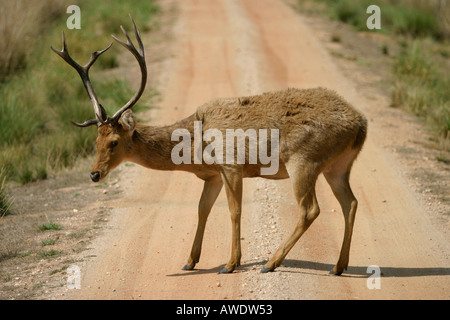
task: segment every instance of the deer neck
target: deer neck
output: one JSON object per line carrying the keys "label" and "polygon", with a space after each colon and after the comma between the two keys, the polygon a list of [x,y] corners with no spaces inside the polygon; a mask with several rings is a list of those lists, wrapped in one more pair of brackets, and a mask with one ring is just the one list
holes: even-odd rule
{"label": "deer neck", "polygon": [[129,153],[130,155],[127,160],[131,161],[148,168],[160,170],[182,170],[189,171],[189,166],[174,164],[171,158],[172,150],[179,142],[171,140],[172,134],[176,129],[185,128],[192,132],[193,124],[193,117],[189,117],[172,125],[159,127],[151,126],[137,125],[134,133],[130,152]]}

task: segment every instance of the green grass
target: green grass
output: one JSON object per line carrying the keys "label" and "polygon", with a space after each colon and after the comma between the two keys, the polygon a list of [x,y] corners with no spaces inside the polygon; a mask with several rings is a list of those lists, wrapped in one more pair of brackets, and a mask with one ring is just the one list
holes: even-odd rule
{"label": "green grass", "polygon": [[40,231],[55,230],[61,230],[62,228],[62,226],[58,224],[51,222],[49,222],[49,223],[38,226],[38,228]]}
{"label": "green grass", "polygon": [[393,73],[395,77],[394,84],[392,91],[392,105],[410,110],[432,128],[439,136],[448,141],[450,137],[450,77],[448,70],[445,66],[445,62],[437,58],[430,50],[433,46],[430,40],[415,40],[404,44],[400,53],[396,56]]}
{"label": "green grass", "polygon": [[[392,84],[391,95],[393,107],[398,107],[410,111],[420,118],[430,129],[436,133],[439,147],[444,150],[450,150],[450,75],[448,71],[450,67],[450,51],[448,46],[450,39],[450,22],[445,17],[450,15],[450,7],[437,0],[361,0],[357,1],[349,0],[320,0],[316,2],[299,0],[296,7],[300,10],[305,10],[310,13],[326,14],[333,19],[338,20],[353,26],[357,31],[374,32],[381,32],[390,37],[400,44],[400,50],[396,50],[393,57],[392,79],[385,79]],[[365,22],[369,16],[366,12],[367,7],[372,4],[380,6],[381,15],[381,30],[368,30]],[[381,54],[390,56],[391,52],[386,44],[381,49]]]}
{"label": "green grass", "polygon": [[[332,18],[354,26],[359,31],[368,31],[366,24],[367,19],[370,15],[365,12],[370,5],[376,5],[380,8],[381,14],[381,30],[374,30],[376,31],[391,34],[411,35],[415,37],[422,36],[430,36],[439,39],[448,37],[450,32],[448,23],[444,17],[440,15],[439,9],[439,3],[436,1],[424,1],[416,0],[410,1],[402,0],[398,1],[380,0],[319,0],[323,5],[319,7],[320,11],[324,11]],[[299,7],[304,6],[300,2]]]}
{"label": "green grass", "polygon": [[41,246],[46,246],[53,245],[57,242],[56,241],[55,239],[46,239],[41,242]]}
{"label": "green grass", "polygon": [[[68,30],[66,26],[67,14],[63,5],[61,11],[51,14],[51,21],[46,21],[45,26],[41,28],[38,40],[31,42],[31,46],[25,47],[26,52],[21,55],[23,61],[4,68],[9,72],[0,74],[0,165],[7,173],[8,180],[25,183],[45,178],[62,168],[74,165],[79,159],[93,153],[95,149],[96,128],[81,129],[72,125],[69,120],[81,122],[94,116],[92,106],[76,71],[50,50],[50,45],[57,49],[61,49],[61,32],[65,31],[68,47],[72,57],[81,64],[86,63],[93,51],[102,49],[112,42],[111,33],[123,39],[120,25],[124,25],[131,35],[133,34],[128,14],[130,13],[142,32],[149,29],[158,10],[154,1],[148,0],[138,1],[76,1],[81,9],[81,30]],[[118,55],[124,54],[124,48],[116,44],[108,52],[101,56],[91,69],[90,76],[99,99],[109,113],[113,113],[134,94],[135,88],[131,88],[123,79],[105,76],[105,72],[118,66]],[[147,108],[149,94],[145,93],[135,109]],[[41,24],[39,21],[24,19],[23,23]]]}
{"label": "green grass", "polygon": [[52,250],[41,252],[40,252],[38,256],[41,258],[47,258],[57,255],[61,254],[61,252],[53,249]]}
{"label": "green grass", "polygon": [[0,218],[5,216],[11,214],[11,210],[10,209],[12,201],[6,193],[5,189],[5,185],[6,177],[3,169],[0,169]]}

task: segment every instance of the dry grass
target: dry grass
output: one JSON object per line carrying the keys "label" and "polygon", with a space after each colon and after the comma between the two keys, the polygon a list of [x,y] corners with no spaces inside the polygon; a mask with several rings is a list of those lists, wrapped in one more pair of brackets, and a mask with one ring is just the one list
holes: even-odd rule
{"label": "dry grass", "polygon": [[40,33],[47,27],[49,22],[54,20],[61,12],[64,12],[64,7],[65,1],[55,0],[36,1],[24,0],[0,0],[0,5],[1,9],[0,14],[0,81],[15,71],[25,68],[26,62],[26,56],[29,52],[28,48],[37,40]]}
{"label": "dry grass", "polygon": [[12,202],[7,194],[6,195],[5,186],[6,176],[3,168],[1,168],[0,171],[0,218],[1,218],[11,213],[10,211],[11,203]]}

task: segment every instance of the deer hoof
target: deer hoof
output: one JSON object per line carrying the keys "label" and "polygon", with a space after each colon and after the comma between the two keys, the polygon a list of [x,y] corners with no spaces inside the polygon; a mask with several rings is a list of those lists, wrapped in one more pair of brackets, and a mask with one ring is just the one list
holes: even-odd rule
{"label": "deer hoof", "polygon": [[339,270],[336,266],[328,273],[331,275],[340,276],[346,268],[339,268]]}
{"label": "deer hoof", "polygon": [[234,269],[233,267],[231,270],[228,270],[226,266],[224,267],[220,270],[219,274],[226,274],[231,273],[235,270]]}
{"label": "deer hoof", "polygon": [[195,265],[190,266],[187,264],[183,266],[182,270],[183,270],[187,271],[192,270],[194,269]]}
{"label": "deer hoof", "polygon": [[335,276],[339,276],[343,273],[341,272],[336,272],[332,270],[328,273],[331,275]]}
{"label": "deer hoof", "polygon": [[264,265],[260,271],[260,273],[264,273],[273,272],[274,270],[274,268],[266,268]]}

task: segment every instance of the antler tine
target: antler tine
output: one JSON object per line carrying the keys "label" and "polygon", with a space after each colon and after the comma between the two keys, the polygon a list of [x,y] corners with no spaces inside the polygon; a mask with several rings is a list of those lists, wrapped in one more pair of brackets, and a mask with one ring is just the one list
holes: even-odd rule
{"label": "antler tine", "polygon": [[96,119],[88,120],[81,124],[72,121],[75,125],[79,126],[84,127],[99,123],[104,124],[106,123],[107,119],[106,113],[103,107],[101,106],[95,93],[89,78],[89,69],[95,62],[100,55],[109,49],[112,45],[112,42],[109,46],[102,50],[93,52],[89,61],[86,65],[82,66],[72,59],[68,51],[64,32],[62,32],[63,49],[60,52],[52,47],[50,48],[70,65],[78,72],[80,76],[91,101],[93,105]]}
{"label": "antler tine", "polygon": [[84,68],[86,68],[86,71],[90,70],[89,69],[101,54],[107,51],[112,45],[112,43],[110,43],[105,49],[98,51],[93,52],[89,61]]}
{"label": "antler tine", "polygon": [[89,119],[82,123],[78,123],[72,120],[71,119],[71,123],[79,127],[87,127],[93,125],[98,125],[99,123],[100,122],[96,119]]}
{"label": "antler tine", "polygon": [[[134,21],[130,14],[130,18],[133,24],[134,29],[136,37],[137,40],[140,48],[140,52],[138,52],[134,45],[123,26],[121,25],[120,27],[122,31],[127,39],[127,43],[126,43],[119,39],[114,35],[111,36],[119,43],[126,48],[131,51],[133,55],[137,58],[143,58],[145,59],[145,54],[143,44],[141,39],[139,30],[138,30]],[[145,60],[143,61],[145,64]]]}
{"label": "antler tine", "polygon": [[135,94],[131,99],[110,118],[109,117],[108,122],[112,124],[117,123],[123,113],[127,110],[134,106],[141,96],[144,91],[146,85],[147,77],[147,71],[145,59],[145,54],[143,44],[140,35],[139,31],[136,26],[134,21],[130,14],[130,18],[133,24],[136,37],[140,48],[140,52],[136,49],[134,45],[123,26],[121,26],[121,29],[127,39],[127,43],[122,41],[113,35],[112,36],[115,40],[130,51],[135,57],[139,64],[141,72],[141,82],[139,90]]}

